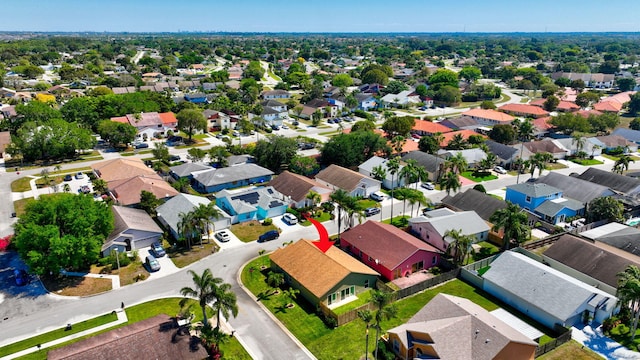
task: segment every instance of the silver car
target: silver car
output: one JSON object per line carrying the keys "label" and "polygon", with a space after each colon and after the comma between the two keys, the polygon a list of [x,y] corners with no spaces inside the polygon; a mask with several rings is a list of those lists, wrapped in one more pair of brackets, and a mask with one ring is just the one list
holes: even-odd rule
{"label": "silver car", "polygon": [[145,260],[145,262],[149,270],[149,271],[154,272],[160,270],[160,264],[158,260],[153,256],[152,255],[148,255]]}

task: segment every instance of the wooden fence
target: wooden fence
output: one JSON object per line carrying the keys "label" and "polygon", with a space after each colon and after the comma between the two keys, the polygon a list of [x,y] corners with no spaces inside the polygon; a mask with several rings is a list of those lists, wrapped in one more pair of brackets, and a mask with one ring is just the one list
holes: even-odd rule
{"label": "wooden fence", "polygon": [[447,272],[413,285],[409,287],[396,291],[394,294],[396,301],[427,289],[439,284],[453,279],[457,277],[461,269],[457,268]]}
{"label": "wooden fence", "polygon": [[535,355],[536,358],[546,353],[571,340],[572,337],[572,333],[570,329],[563,328],[565,331],[559,336],[553,340],[544,344],[545,345],[540,345],[536,348]]}

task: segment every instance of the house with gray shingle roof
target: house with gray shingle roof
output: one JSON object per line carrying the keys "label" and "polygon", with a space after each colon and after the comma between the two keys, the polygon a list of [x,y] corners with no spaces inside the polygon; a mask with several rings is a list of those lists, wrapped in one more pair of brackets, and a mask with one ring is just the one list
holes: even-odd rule
{"label": "house with gray shingle roof", "polygon": [[398,172],[394,175],[390,174],[388,169],[387,164],[389,160],[378,156],[374,156],[369,159],[363,163],[358,166],[359,173],[374,178],[374,169],[377,167],[381,167],[385,172],[385,177],[382,181],[382,185],[387,189],[398,188],[396,187],[404,186],[405,182],[405,179],[398,176],[404,165],[400,165]]}
{"label": "house with gray shingle roof", "polygon": [[234,191],[222,190],[216,194],[216,205],[229,215],[233,224],[253,220],[262,220],[284,214],[288,206],[288,203],[283,195],[278,192],[271,186],[260,187],[249,189],[242,191]]}
{"label": "house with gray shingle roof", "polygon": [[498,158],[500,166],[508,167],[519,155],[519,150],[513,147],[490,140],[486,140],[485,142],[490,152],[494,154]]}
{"label": "house with gray shingle roof", "polygon": [[453,239],[446,235],[449,230],[459,230],[462,235],[468,235],[474,237],[476,242],[484,241],[488,239],[488,235],[490,228],[488,224],[473,211],[465,211],[463,212],[458,212],[448,215],[434,217],[430,218],[422,216],[409,219],[409,225],[410,231],[424,241],[432,245],[437,249],[441,251],[446,252]]}
{"label": "house with gray shingle roof", "polygon": [[456,193],[453,197],[448,195],[442,199],[442,203],[449,208],[458,211],[475,211],[484,221],[489,221],[489,219],[496,211],[507,207],[507,203],[487,194],[473,189],[469,189],[465,191]]}
{"label": "house with gray shingle roof", "polygon": [[513,203],[541,218],[542,220],[552,224],[563,222],[568,218],[584,214],[585,210],[585,204],[579,201],[563,196],[562,190],[543,183],[531,183],[527,182],[518,184],[507,186],[505,200]]}
{"label": "house with gray shingle roof", "polygon": [[640,229],[615,222],[612,222],[580,233],[579,235],[588,239],[603,243],[638,256],[640,256]]}
{"label": "house with gray shingle roof", "polygon": [[447,161],[434,155],[422,151],[416,150],[418,151],[412,151],[402,156],[401,160],[405,162],[408,160],[416,160],[418,165],[424,167],[427,172],[430,179],[435,179],[437,173],[442,174]]}
{"label": "house with gray shingle roof", "polygon": [[150,246],[154,242],[159,240],[163,234],[162,230],[144,210],[118,206],[112,206],[111,210],[114,216],[114,229],[107,238],[101,249],[102,256],[108,256],[114,250],[120,252],[131,251]]}
{"label": "house with gray shingle roof", "polygon": [[564,159],[567,153],[566,149],[560,147],[550,139],[546,140],[526,142],[522,144],[516,144],[512,146],[519,150],[522,149],[522,160],[528,160],[533,154],[540,153],[551,153],[554,159]]}
{"label": "house with gray shingle roof", "polygon": [[[186,214],[192,211],[200,205],[208,205],[211,201],[204,197],[181,193],[167,201],[156,209],[158,220],[164,227],[168,229],[174,239],[178,239],[180,236],[179,224],[181,220],[181,214]],[[211,219],[211,232],[229,228],[231,225],[231,218],[224,213],[221,209],[217,208],[221,214],[219,217]]]}
{"label": "house with gray shingle roof", "polygon": [[577,178],[605,186],[620,193],[627,195],[634,196],[640,193],[640,180],[630,177],[607,171],[606,171],[591,167],[576,177]]}
{"label": "house with gray shingle roof", "polygon": [[556,172],[550,172],[549,174],[541,177],[536,180],[535,183],[543,183],[555,188],[562,190],[564,196],[581,202],[587,204],[598,197],[611,196],[615,194],[609,187],[594,183],[575,177],[560,174]]}
{"label": "house with gray shingle roof", "polygon": [[557,324],[567,327],[581,323],[585,313],[591,314],[596,322],[601,323],[617,311],[617,298],[605,292],[519,253],[512,251],[508,251],[501,254],[489,265],[488,269],[482,276],[482,289],[502,301],[541,324],[551,329]]}
{"label": "house with gray shingle roof", "polygon": [[437,155],[447,159],[456,156],[459,152],[464,157],[467,163],[470,168],[475,168],[481,161],[485,159],[487,155],[482,149],[476,148],[471,149],[457,150],[439,150]]}
{"label": "house with gray shingle roof", "polygon": [[220,191],[226,189],[236,188],[256,184],[261,184],[270,181],[274,173],[270,170],[254,164],[244,164],[240,165],[208,170],[194,174],[193,181],[194,188],[201,193],[210,193]]}
{"label": "house with gray shingle roof", "polygon": [[640,131],[624,128],[616,128],[612,133],[612,135],[619,136],[620,136],[624,138],[628,141],[638,144],[640,144]]}
{"label": "house with gray shingle roof", "polygon": [[170,174],[175,180],[185,177],[192,181],[193,178],[193,174],[199,172],[210,170],[213,168],[204,164],[194,163],[185,163],[176,166],[170,167]]}

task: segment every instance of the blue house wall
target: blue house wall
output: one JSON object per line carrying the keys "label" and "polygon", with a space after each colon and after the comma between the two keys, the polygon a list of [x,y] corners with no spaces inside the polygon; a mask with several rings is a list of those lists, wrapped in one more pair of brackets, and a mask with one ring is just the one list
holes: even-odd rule
{"label": "blue house wall", "polygon": [[253,220],[257,218],[258,211],[255,210],[244,213],[237,213],[230,204],[228,198],[225,197],[221,198],[216,198],[216,205],[224,211],[231,215],[236,221],[234,222],[243,222]]}
{"label": "blue house wall", "polygon": [[559,222],[563,222],[568,218],[573,217],[580,214],[579,213],[582,211],[575,211],[571,209],[565,207],[555,215],[555,217],[549,221],[555,225]]}
{"label": "blue house wall", "polygon": [[562,197],[562,191],[555,194],[543,197],[534,198],[532,197],[528,198],[525,194],[518,192],[512,189],[507,188],[506,193],[505,200],[509,201],[520,206],[521,207],[532,211],[546,201]]}
{"label": "blue house wall", "polygon": [[237,188],[251,185],[256,184],[264,183],[270,181],[273,175],[266,175],[247,179],[245,179],[228,183],[214,185],[205,187],[204,185],[200,183],[196,180],[195,185],[197,191],[203,193],[211,193],[221,191],[221,190]]}

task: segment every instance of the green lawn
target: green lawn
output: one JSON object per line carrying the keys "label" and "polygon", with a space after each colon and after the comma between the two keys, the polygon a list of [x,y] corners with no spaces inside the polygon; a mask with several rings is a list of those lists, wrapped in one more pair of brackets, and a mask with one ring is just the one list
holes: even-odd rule
{"label": "green lawn", "polygon": [[475,173],[474,171],[466,171],[461,173],[461,177],[462,176],[466,178],[475,182],[479,182],[493,180],[499,178],[495,175],[493,175],[490,171],[482,172]]}
{"label": "green lawn", "polygon": [[577,159],[575,158],[570,160],[573,162],[584,166],[595,165],[603,164],[603,162],[595,159]]}
{"label": "green lawn", "polygon": [[267,231],[272,230],[279,230],[274,224],[268,225],[264,225],[257,221],[250,221],[237,224],[231,225],[230,231],[239,238],[242,242],[249,242],[257,240],[259,236]]}
{"label": "green lawn", "polygon": [[[263,264],[267,263],[266,255],[251,262],[242,270],[241,278],[246,287],[256,295],[265,306],[272,311],[279,320],[319,359],[357,359],[363,356],[365,327],[363,321],[354,321],[335,329],[329,329],[316,314],[314,308],[301,299],[296,300],[297,305],[291,309],[281,310],[281,295],[260,296],[271,292],[264,274],[257,270]],[[389,329],[404,323],[436,295],[441,292],[467,298],[486,309],[490,311],[498,308],[497,304],[483,296],[481,291],[459,280],[453,280],[442,285],[397,302],[398,312],[398,317],[382,322],[382,329]],[[373,350],[374,336],[370,336],[370,349]]]}
{"label": "green lawn", "polygon": [[366,303],[370,302],[371,298],[370,291],[366,291],[357,295],[358,299],[350,302],[344,305],[332,310],[335,314],[340,315],[348,312],[366,304]]}
{"label": "green lawn", "polygon": [[[312,217],[313,219],[318,221],[322,223],[331,219],[331,214],[327,212],[322,211],[318,211],[316,214],[317,216]],[[311,222],[310,222],[305,219],[305,220],[300,221],[300,225],[307,227],[312,225]]]}
{"label": "green lawn", "polygon": [[594,352],[583,346],[575,340],[572,340],[537,358],[537,360],[564,360],[568,359],[575,360],[602,360],[602,358]]}
{"label": "green lawn", "polygon": [[11,191],[14,192],[23,192],[31,190],[30,181],[33,179],[30,177],[23,177],[12,182],[11,185]]}
{"label": "green lawn", "polygon": [[567,168],[567,166],[561,163],[547,163],[546,166],[546,170],[555,170]]}
{"label": "green lawn", "polygon": [[380,204],[374,200],[370,199],[360,199],[359,201],[358,199],[358,204],[364,208],[376,207]]}

